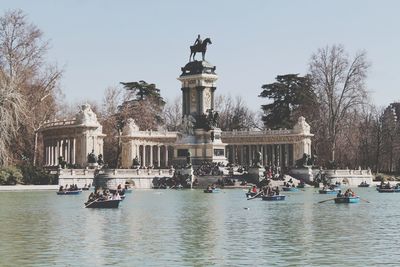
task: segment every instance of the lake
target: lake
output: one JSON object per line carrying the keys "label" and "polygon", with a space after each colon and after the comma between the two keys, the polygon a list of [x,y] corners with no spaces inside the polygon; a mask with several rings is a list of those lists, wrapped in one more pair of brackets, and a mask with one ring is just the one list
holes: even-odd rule
{"label": "lake", "polygon": [[335,204],[331,201],[318,204],[321,200],[335,197],[331,195],[320,195],[315,188],[308,188],[299,192],[282,192],[288,197],[282,202],[267,202],[260,199],[246,200],[244,191],[240,189],[227,189],[215,194],[205,194],[200,190],[134,190],[121,204],[118,210],[84,209],[84,203],[89,195],[88,191],[76,196],[58,196],[54,191],[0,192],[0,266],[212,266],[368,266],[387,265],[398,266],[400,238],[400,194],[389,194],[379,193],[373,188],[355,188],[356,192],[370,203],[363,201],[357,204]]}

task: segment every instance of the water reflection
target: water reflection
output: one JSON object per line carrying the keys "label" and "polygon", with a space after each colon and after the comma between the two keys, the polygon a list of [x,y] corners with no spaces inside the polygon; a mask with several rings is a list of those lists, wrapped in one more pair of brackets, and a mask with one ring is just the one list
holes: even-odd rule
{"label": "water reflection", "polygon": [[200,265],[235,266],[257,265],[278,266],[339,266],[350,265],[354,266],[397,265],[398,242],[400,233],[397,229],[400,222],[400,194],[380,194],[372,189],[356,190],[370,201],[352,205],[336,205],[332,202],[316,203],[331,196],[318,195],[313,188],[303,192],[287,193],[287,200],[283,202],[269,202],[258,200],[246,200],[243,190],[225,190],[217,194],[205,194],[198,190],[162,190],[136,191],[128,196],[119,209],[113,210],[84,209],[83,204],[87,197],[87,192],[77,196],[58,196],[53,192],[13,192],[1,193],[0,230],[0,266],[102,266],[107,265],[130,266],[196,266]]}

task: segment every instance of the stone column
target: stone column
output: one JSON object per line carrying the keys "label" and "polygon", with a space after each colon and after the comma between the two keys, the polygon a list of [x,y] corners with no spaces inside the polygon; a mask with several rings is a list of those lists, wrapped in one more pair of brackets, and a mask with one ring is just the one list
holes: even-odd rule
{"label": "stone column", "polygon": [[75,164],[76,160],[76,140],[74,137],[72,140],[72,154],[71,152],[72,159],[71,163],[74,164]]}
{"label": "stone column", "polygon": [[160,168],[161,166],[161,158],[160,151],[161,153],[160,149],[161,151],[160,145],[157,145],[157,167]]}
{"label": "stone column", "polygon": [[146,166],[146,145],[143,145],[142,158],[142,166]]}
{"label": "stone column", "polygon": [[251,145],[248,145],[247,148],[247,164],[251,165]]}
{"label": "stone column", "polygon": [[65,143],[64,148],[64,159],[68,164],[69,160],[69,140],[67,139],[63,142]]}
{"label": "stone column", "polygon": [[48,158],[49,160],[48,153],[48,147],[46,142],[45,149],[45,166],[48,166]]}
{"label": "stone column", "polygon": [[242,145],[240,145],[240,164],[243,165],[244,165],[244,146]]}
{"label": "stone column", "polygon": [[152,145],[148,146],[150,147],[150,158],[149,162],[150,160],[149,166],[154,166],[153,163],[153,150],[154,146]]}
{"label": "stone column", "polygon": [[51,166],[51,143],[49,140],[48,147],[48,164],[46,165]]}
{"label": "stone column", "polygon": [[53,154],[54,150],[53,152],[54,147],[53,146],[54,142],[52,139],[49,143],[49,166],[52,166],[53,164]]}
{"label": "stone column", "polygon": [[168,167],[168,147],[169,146],[165,145],[165,165],[167,169]]}

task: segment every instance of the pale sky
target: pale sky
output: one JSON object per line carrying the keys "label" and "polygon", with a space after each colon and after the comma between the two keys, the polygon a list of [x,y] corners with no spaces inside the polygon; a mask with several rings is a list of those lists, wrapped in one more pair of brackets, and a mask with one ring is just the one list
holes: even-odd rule
{"label": "pale sky", "polygon": [[262,85],[273,82],[276,75],[291,73],[306,74],[311,54],[327,45],[342,44],[351,55],[360,50],[365,50],[371,66],[367,81],[367,85],[374,103],[382,107],[400,99],[400,52],[400,1],[335,0],[249,1],[219,1],[215,0],[191,1],[185,0],[177,1],[102,1],[98,0],[68,1],[40,1],[0,0],[1,11],[20,8],[28,15],[28,19],[42,30],[52,44],[47,58],[65,70],[61,85],[67,101],[71,103],[87,100],[101,102],[106,87],[119,85],[120,81],[145,81],[156,84],[164,98],[171,100],[181,95],[180,82],[176,79],[181,73],[180,69],[188,62],[190,48],[199,33],[203,38],[210,37],[213,43],[208,49],[206,59],[217,67],[216,71],[219,76],[217,83],[217,93],[242,96],[253,110],[258,111],[264,100],[258,97]]}

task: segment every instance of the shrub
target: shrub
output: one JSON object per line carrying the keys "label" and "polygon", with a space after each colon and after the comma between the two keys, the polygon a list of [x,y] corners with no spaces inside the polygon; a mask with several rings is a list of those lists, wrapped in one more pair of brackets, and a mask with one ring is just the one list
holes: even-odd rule
{"label": "shrub", "polygon": [[29,184],[56,184],[58,183],[58,179],[56,176],[49,173],[43,169],[34,166],[29,164],[25,164],[27,165],[22,165],[18,167],[21,169],[23,175],[23,179],[24,183]]}
{"label": "shrub", "polygon": [[9,166],[11,167],[6,167],[0,168],[0,184],[3,185],[14,185],[18,183],[21,183],[23,179],[23,176],[20,170],[17,168],[13,166]]}

